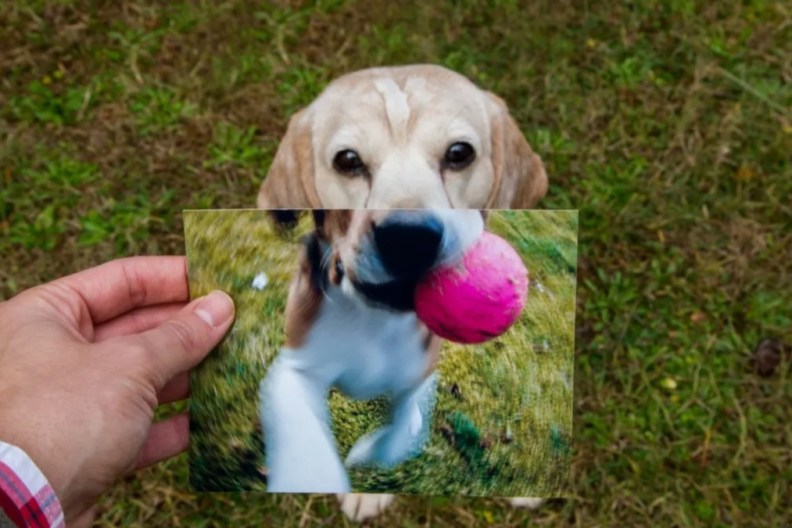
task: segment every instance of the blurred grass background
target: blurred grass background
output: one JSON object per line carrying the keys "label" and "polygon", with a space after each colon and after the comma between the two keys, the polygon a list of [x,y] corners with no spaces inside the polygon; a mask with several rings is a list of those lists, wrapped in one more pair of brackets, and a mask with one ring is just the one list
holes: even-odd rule
{"label": "blurred grass background", "polygon": [[[699,1],[693,0],[422,2],[318,2],[5,0],[0,7],[0,295],[5,299],[27,286],[124,254],[183,253],[182,208],[250,207],[290,113],[313,98],[329,80],[346,71],[381,64],[432,62],[448,65],[504,97],[549,171],[551,186],[544,208],[580,208],[580,253],[573,475],[574,497],[530,513],[512,511],[495,500],[402,499],[372,526],[789,526],[792,522],[792,387],[788,352],[766,377],[757,376],[751,362],[754,349],[766,337],[792,342],[792,166],[792,7],[788,0]],[[99,526],[347,526],[332,497],[278,497],[253,500],[241,495],[196,495],[186,492],[187,464],[183,457],[119,484],[102,502]]]}
{"label": "blurred grass background", "polygon": [[[360,468],[349,472],[353,490],[360,492],[397,492],[422,495],[515,496],[568,496],[572,437],[573,355],[578,217],[576,211],[492,211],[487,228],[506,239],[518,251],[529,270],[532,288],[521,318],[504,336],[484,344],[469,347],[445,343],[438,367],[439,381],[430,439],[421,455],[391,469]],[[219,288],[233,295],[237,309],[235,325],[221,345],[191,376],[191,410],[190,479],[194,489],[205,491],[264,491],[266,472],[259,415],[258,386],[283,344],[287,293],[303,247],[298,238],[313,230],[311,215],[304,215],[299,228],[289,233],[277,228],[266,211],[187,211],[184,220],[191,296],[198,297]],[[355,402],[334,391],[330,399],[333,430],[342,461],[359,438],[381,426],[388,417],[387,401]],[[262,274],[268,278],[265,288],[253,287],[254,280]]]}

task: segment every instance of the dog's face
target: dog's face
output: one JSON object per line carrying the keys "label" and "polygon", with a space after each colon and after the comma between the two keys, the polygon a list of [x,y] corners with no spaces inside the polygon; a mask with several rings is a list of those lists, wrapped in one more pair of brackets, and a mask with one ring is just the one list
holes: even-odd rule
{"label": "dog's face", "polygon": [[547,179],[541,161],[532,151],[502,101],[495,96],[478,88],[464,77],[439,66],[408,66],[365,70],[346,75],[331,83],[311,105],[293,117],[259,195],[258,206],[264,208],[487,208],[525,208],[533,206],[547,191]]}
{"label": "dog's face", "polygon": [[320,288],[339,288],[343,294],[371,306],[396,311],[408,311],[414,308],[413,301],[415,286],[431,269],[458,261],[466,249],[481,235],[484,225],[483,213],[475,210],[337,210],[315,211],[316,231],[312,243],[319,247],[311,267],[321,269],[316,277],[321,281]]}

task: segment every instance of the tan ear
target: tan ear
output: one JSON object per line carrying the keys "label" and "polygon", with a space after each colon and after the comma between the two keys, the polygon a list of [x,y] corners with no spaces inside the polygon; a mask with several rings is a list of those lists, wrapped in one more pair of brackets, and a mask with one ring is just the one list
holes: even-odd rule
{"label": "tan ear", "polygon": [[316,188],[313,160],[311,129],[306,110],[302,110],[291,118],[285,135],[282,140],[258,195],[257,204],[258,208],[275,209],[288,209],[317,208],[321,205]]}
{"label": "tan ear", "polygon": [[504,101],[497,96],[488,92],[490,99],[492,146],[492,160],[494,172],[494,184],[487,203],[487,208],[522,209],[534,207],[546,193],[548,188],[548,179],[542,162],[539,156],[533,152],[515,121],[511,116]]}

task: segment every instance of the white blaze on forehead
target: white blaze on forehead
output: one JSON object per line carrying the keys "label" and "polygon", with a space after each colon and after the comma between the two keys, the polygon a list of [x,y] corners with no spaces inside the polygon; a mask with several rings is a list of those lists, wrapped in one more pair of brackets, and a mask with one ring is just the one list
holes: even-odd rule
{"label": "white blaze on forehead", "polygon": [[386,114],[392,131],[396,133],[401,130],[405,130],[410,116],[410,109],[408,103],[406,94],[400,88],[394,80],[390,79],[378,79],[373,82],[377,90],[381,95],[385,103]]}

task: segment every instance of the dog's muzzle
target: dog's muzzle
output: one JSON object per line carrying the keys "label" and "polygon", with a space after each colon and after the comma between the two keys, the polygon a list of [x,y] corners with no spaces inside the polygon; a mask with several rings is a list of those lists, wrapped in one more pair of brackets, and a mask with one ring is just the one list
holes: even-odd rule
{"label": "dog's muzzle", "polygon": [[362,282],[355,284],[358,291],[375,304],[397,311],[410,311],[414,309],[414,293],[417,283],[437,264],[443,244],[444,225],[435,215],[411,211],[403,211],[389,215],[372,229],[373,246],[382,267],[391,280],[376,283]]}

